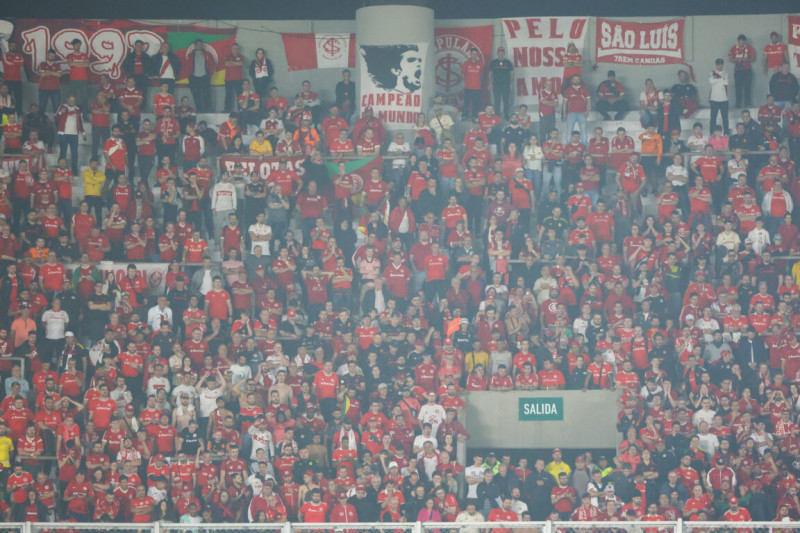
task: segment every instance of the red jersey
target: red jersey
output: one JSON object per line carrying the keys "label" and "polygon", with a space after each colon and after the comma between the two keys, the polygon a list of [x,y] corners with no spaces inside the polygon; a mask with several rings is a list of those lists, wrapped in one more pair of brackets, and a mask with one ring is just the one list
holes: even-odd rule
{"label": "red jersey", "polygon": [[465,89],[476,90],[480,90],[482,85],[484,66],[481,61],[473,62],[470,60],[462,63],[461,68],[463,76]]}

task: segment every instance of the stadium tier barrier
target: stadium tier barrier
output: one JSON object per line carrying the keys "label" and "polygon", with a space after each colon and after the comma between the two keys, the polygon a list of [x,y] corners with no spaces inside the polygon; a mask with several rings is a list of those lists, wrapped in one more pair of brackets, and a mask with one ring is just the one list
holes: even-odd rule
{"label": "stadium tier barrier", "polygon": [[108,533],[221,533],[229,532],[247,533],[256,531],[274,533],[509,533],[787,533],[800,531],[800,522],[695,522],[679,520],[658,522],[646,521],[600,521],[492,522],[408,522],[386,523],[248,523],[201,523],[197,524],[152,522],[148,523],[70,523],[66,522],[56,523],[11,523],[0,525],[0,533],[70,533],[104,531]]}

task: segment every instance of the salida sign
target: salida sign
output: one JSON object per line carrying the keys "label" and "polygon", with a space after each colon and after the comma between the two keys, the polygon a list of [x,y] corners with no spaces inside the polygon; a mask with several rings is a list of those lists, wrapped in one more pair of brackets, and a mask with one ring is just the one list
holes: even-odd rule
{"label": "salida sign", "polygon": [[537,397],[533,398],[519,398],[519,414],[518,419],[521,421],[543,421],[564,420],[564,413],[563,398],[553,397]]}
{"label": "salida sign", "polygon": [[564,57],[569,43],[574,43],[578,50],[583,49],[588,19],[584,18],[566,17],[525,17],[519,18],[502,19],[507,47],[510,49],[517,75],[516,104],[538,105],[538,94],[546,78],[552,78],[554,89],[559,93],[564,73]]}
{"label": "salida sign", "polygon": [[604,19],[597,19],[595,56],[597,62],[621,64],[652,65],[680,63],[684,62],[684,19],[679,19],[653,23],[642,23],[615,21]]}

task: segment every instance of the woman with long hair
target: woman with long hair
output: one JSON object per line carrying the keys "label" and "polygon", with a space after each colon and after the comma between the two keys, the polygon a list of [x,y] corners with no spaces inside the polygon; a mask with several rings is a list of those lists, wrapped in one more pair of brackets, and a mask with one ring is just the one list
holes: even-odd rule
{"label": "woman with long hair", "polygon": [[516,142],[509,142],[506,148],[507,152],[502,155],[502,175],[505,181],[507,182],[513,178],[517,168],[522,168],[525,162],[521,152]]}
{"label": "woman with long hair", "polygon": [[262,101],[266,101],[269,89],[273,68],[271,63],[266,57],[266,51],[262,48],[257,48],[254,59],[251,61],[249,69],[250,76],[253,81],[255,91],[257,92]]}
{"label": "woman with long hair", "polygon": [[48,517],[48,512],[46,508],[39,498],[35,490],[30,489],[24,502],[14,505],[12,513],[12,521],[17,522],[40,522],[47,521]]}

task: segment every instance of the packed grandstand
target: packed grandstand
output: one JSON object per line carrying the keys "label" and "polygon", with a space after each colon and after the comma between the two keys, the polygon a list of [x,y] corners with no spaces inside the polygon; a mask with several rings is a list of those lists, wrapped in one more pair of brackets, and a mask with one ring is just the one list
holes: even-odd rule
{"label": "packed grandstand", "polygon": [[[625,88],[611,69],[598,86],[588,87],[581,75],[592,66],[574,47],[565,51],[563,77],[543,81],[537,111],[508,104],[515,71],[502,46],[484,61],[474,52],[461,65],[465,95],[454,104],[436,93],[407,134],[391,132],[369,105],[361,110],[350,71],[331,70],[330,101],[322,101],[310,83],[283,88],[264,50],[232,50],[226,58],[224,114],[214,113],[209,84],[214,69],[202,40],[180,59],[166,45],[150,56],[137,41],[124,59],[120,80],[89,77],[89,55],[78,38],[66,57],[50,49],[37,69],[39,82],[23,87],[24,54],[14,38],[2,57],[4,77],[0,89],[3,159],[0,181],[0,362],[4,390],[0,410],[0,514],[5,521],[159,523],[638,521],[798,521],[800,461],[800,234],[793,199],[800,197],[800,101],[786,46],[775,32],[725,43],[715,64],[702,66],[712,92],[701,98],[689,72],[678,69],[674,86],[657,87],[645,76]],[[620,446],[606,457],[582,449],[471,451],[462,413],[486,391],[564,390],[606,390],[617,398]],[[191,61],[190,91],[174,88],[181,61]],[[750,94],[754,77],[768,77],[770,94]]]}

